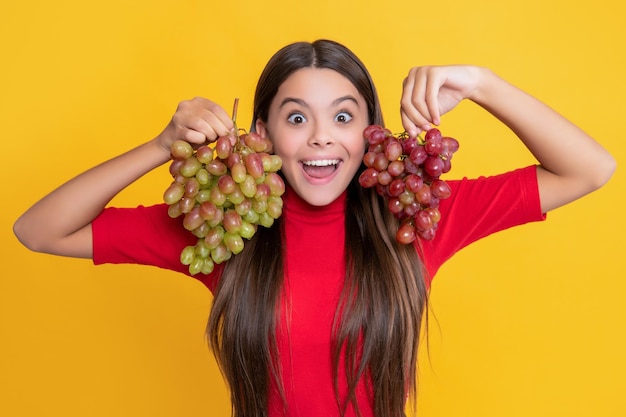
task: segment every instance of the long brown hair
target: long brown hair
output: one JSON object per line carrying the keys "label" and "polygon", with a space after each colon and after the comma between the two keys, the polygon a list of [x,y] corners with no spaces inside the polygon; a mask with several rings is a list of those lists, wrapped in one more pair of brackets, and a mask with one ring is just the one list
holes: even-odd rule
{"label": "long brown hair", "polygon": [[[356,388],[360,378],[369,378],[373,388],[375,416],[380,417],[403,417],[408,392],[415,394],[418,341],[427,294],[423,266],[413,245],[399,245],[394,238],[398,223],[375,190],[362,188],[357,182],[362,166],[347,189],[345,248],[347,256],[344,289],[335,317],[335,336],[333,341],[334,385],[338,394],[339,355],[345,354],[348,386],[347,398],[337,398],[342,415],[350,404],[358,411]],[[260,228],[241,253],[228,261],[217,288],[207,328],[210,343],[230,389],[234,417],[267,416],[269,390],[273,380],[283,397],[276,340],[276,325],[283,279],[283,240],[281,222],[279,218],[271,228]],[[332,69],[347,77],[359,91],[367,103],[369,122],[384,125],[376,90],[369,74],[362,62],[349,50],[335,41],[318,40],[312,43],[298,42],[284,47],[271,58],[261,75],[257,87],[254,104],[254,118],[267,122],[269,107],[280,85],[296,70],[308,67]]]}

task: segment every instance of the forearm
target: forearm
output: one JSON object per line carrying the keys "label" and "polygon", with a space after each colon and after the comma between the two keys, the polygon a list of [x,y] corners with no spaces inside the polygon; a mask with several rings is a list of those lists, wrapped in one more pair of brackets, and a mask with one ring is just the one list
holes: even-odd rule
{"label": "forearm", "polygon": [[611,155],[598,143],[578,127],[539,100],[513,86],[488,70],[482,70],[481,81],[478,87],[469,98],[484,108],[508,126],[522,141],[541,165],[539,176],[543,209],[547,211],[573,200],[602,186],[611,176],[615,168],[615,162]]}
{"label": "forearm", "polygon": [[91,223],[113,197],[129,185],[148,172],[169,160],[169,153],[154,139],[117,157],[103,163],[77,176],[56,189],[36,203],[17,220],[14,226],[14,231],[19,240],[31,250],[69,256],[91,257]]}

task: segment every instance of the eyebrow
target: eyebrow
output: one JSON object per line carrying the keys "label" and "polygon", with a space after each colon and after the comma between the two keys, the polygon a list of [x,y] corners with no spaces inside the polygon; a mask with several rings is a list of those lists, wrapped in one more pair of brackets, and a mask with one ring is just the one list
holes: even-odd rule
{"label": "eyebrow", "polygon": [[[307,108],[309,107],[307,103],[303,100],[299,98],[288,97],[283,100],[279,106],[281,108],[288,103],[292,102]],[[331,104],[331,106],[336,106],[346,100],[354,102],[358,106],[359,104],[355,97],[351,95],[347,95],[338,98],[334,100]]]}

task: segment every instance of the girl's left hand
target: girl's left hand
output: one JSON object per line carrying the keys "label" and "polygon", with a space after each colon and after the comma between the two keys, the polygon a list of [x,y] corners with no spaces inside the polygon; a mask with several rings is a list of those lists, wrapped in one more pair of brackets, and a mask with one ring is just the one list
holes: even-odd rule
{"label": "girl's left hand", "polygon": [[401,101],[401,115],[403,127],[411,137],[415,137],[422,131],[428,130],[433,125],[439,125],[441,116],[451,110],[465,98],[471,98],[472,93],[476,90],[480,82],[482,71],[480,67],[470,66],[455,65],[451,66],[425,66],[412,68],[403,83],[403,91]]}

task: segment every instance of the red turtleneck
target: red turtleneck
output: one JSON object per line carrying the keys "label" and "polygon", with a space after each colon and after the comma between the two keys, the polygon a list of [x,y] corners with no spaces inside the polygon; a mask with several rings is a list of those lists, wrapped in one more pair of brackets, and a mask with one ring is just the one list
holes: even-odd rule
{"label": "red turtleneck", "polygon": [[[316,207],[308,204],[289,189],[285,195],[284,218],[286,242],[285,291],[282,314],[277,333],[285,391],[288,402],[288,417],[314,417],[339,415],[333,388],[333,375],[331,359],[331,328],[344,276],[344,221],[345,193],[326,207]],[[531,166],[494,177],[471,180],[449,181],[453,195],[441,203],[440,209],[442,216],[436,238],[429,242],[422,242],[422,255],[430,277],[434,276],[439,267],[459,250],[471,243],[494,232],[525,223],[546,219],[540,209],[535,167]],[[180,218],[172,219],[167,216],[167,206],[162,204],[149,207],[125,208],[107,208],[92,224],[93,231],[94,263],[131,263],[157,266],[188,274],[187,267],[180,263],[180,252],[184,246],[195,244],[196,238],[182,227]],[[360,385],[358,395],[362,416],[373,416],[372,405],[364,383]],[[279,396],[273,390],[269,397],[270,417],[285,416]],[[223,268],[218,266],[210,276],[196,275],[212,292]],[[347,416],[354,416],[353,410],[348,410]]]}

